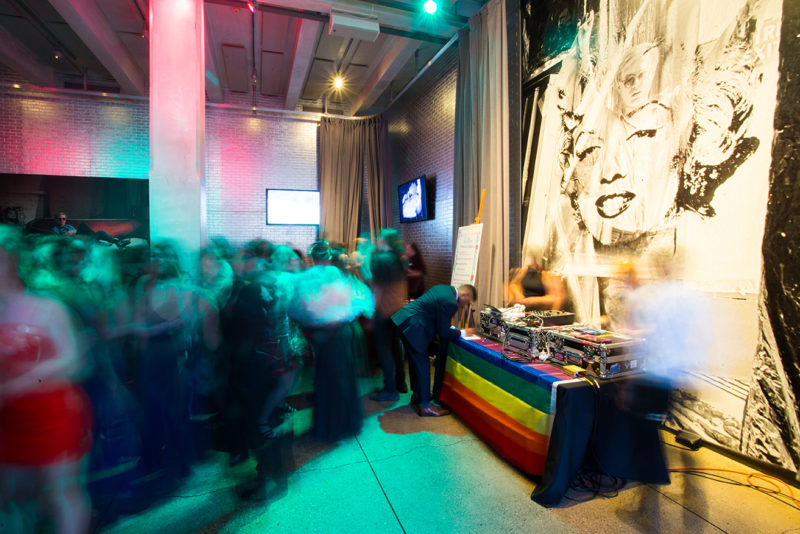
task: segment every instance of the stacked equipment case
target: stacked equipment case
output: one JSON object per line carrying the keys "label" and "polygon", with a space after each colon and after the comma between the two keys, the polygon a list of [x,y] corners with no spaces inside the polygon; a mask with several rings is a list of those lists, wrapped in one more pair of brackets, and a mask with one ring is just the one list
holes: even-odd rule
{"label": "stacked equipment case", "polygon": [[589,369],[597,376],[603,379],[635,373],[641,371],[643,360],[643,339],[580,325],[553,327],[547,333],[546,345],[549,359],[554,362],[566,365],[574,364]]}

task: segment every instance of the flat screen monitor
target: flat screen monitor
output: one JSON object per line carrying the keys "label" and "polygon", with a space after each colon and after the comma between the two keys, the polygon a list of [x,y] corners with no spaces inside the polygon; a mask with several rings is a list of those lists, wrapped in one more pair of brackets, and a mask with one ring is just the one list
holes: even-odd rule
{"label": "flat screen monitor", "polygon": [[320,192],[309,190],[266,189],[266,224],[271,225],[320,225]]}
{"label": "flat screen monitor", "polygon": [[400,222],[406,222],[423,221],[428,219],[428,213],[427,196],[425,176],[423,175],[409,182],[398,186],[398,196],[400,208]]}

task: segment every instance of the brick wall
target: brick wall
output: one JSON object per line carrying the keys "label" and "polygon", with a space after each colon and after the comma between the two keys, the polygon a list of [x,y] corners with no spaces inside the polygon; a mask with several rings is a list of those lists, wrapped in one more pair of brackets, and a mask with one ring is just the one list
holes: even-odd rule
{"label": "brick wall", "polygon": [[58,94],[42,92],[9,91],[0,93],[0,173],[147,179],[149,170],[148,117],[148,103],[110,98],[65,97]]}
{"label": "brick wall", "polygon": [[[386,114],[389,133],[389,147],[393,196],[392,206],[395,226],[400,229],[405,241],[414,242],[418,245],[426,265],[426,289],[436,284],[450,284],[452,265],[454,137],[457,70],[457,45],[452,45],[390,109]],[[397,194],[397,185],[424,174],[430,178],[435,175],[435,218],[429,221],[400,224]]]}
{"label": "brick wall", "polygon": [[[16,90],[6,87],[12,83],[26,84],[9,70],[0,68],[0,82],[7,86],[0,90],[0,174],[15,174],[147,179],[149,175],[149,107],[147,101]],[[267,226],[265,219],[265,188],[317,189],[317,126],[315,122],[282,116],[210,107],[206,115],[206,157],[207,219],[209,237],[224,236],[236,244],[259,238],[306,248],[317,237],[317,227],[299,226]]]}
{"label": "brick wall", "polygon": [[257,238],[293,245],[305,250],[317,237],[317,226],[266,226],[265,221],[265,188],[290,189],[318,189],[317,156],[317,123],[278,116],[254,115],[249,112],[209,108],[206,115],[206,166],[208,233],[209,237],[222,235],[234,242],[240,243]]}
{"label": "brick wall", "polygon": [[[207,219],[209,237],[224,236],[235,243],[261,238],[305,248],[316,238],[316,227],[290,226],[265,226],[265,188],[317,189],[317,123],[283,116],[211,107],[206,114],[206,157]],[[113,97],[103,98],[5,90],[0,91],[0,173],[147,179],[149,172],[149,110],[147,102]],[[453,45],[388,111],[394,221],[406,240],[418,243],[428,267],[427,286],[449,282],[452,257],[452,183],[457,51]],[[423,174],[435,177],[435,216],[434,220],[400,225],[395,186]],[[0,73],[1,83],[26,83],[4,68]],[[229,94],[225,100],[245,106],[252,103],[246,95]],[[258,105],[269,104],[259,97]]]}

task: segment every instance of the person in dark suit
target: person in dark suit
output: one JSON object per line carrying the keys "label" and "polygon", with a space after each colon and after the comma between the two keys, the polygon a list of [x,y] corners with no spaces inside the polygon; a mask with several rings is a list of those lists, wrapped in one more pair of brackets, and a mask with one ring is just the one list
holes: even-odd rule
{"label": "person in dark suit", "polygon": [[412,373],[416,375],[415,385],[415,394],[419,402],[417,411],[420,416],[443,416],[451,412],[431,403],[430,378],[430,363],[428,355],[428,346],[437,333],[443,342],[458,338],[462,332],[451,325],[452,318],[460,308],[469,306],[477,297],[475,287],[466,284],[457,288],[447,285],[436,285],[429,289],[418,299],[411,302],[393,314],[391,319],[401,333],[404,346],[412,368]]}

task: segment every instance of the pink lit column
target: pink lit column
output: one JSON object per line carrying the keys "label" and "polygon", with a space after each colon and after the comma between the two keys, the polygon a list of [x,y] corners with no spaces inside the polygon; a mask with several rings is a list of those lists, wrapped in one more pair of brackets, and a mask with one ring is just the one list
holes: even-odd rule
{"label": "pink lit column", "polygon": [[205,243],[205,157],[204,148],[205,126],[204,41],[203,0],[150,1],[150,95],[150,209],[151,239],[174,239],[189,252],[198,250]]}

